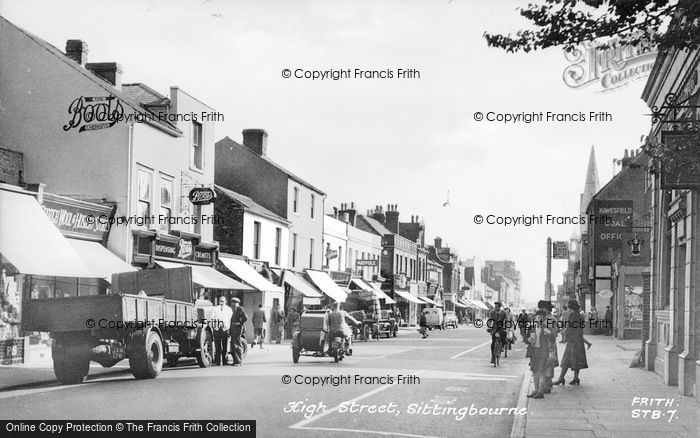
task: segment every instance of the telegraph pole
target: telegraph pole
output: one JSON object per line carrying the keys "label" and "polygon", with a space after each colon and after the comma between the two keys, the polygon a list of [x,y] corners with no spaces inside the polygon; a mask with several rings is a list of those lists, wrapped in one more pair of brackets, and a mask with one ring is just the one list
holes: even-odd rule
{"label": "telegraph pole", "polygon": [[552,251],[552,242],[551,237],[547,237],[547,262],[546,273],[545,296],[545,301],[551,301],[551,273]]}

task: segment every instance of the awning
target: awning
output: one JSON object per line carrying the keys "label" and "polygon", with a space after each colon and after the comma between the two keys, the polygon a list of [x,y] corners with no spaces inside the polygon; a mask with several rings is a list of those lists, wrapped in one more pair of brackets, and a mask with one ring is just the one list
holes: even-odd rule
{"label": "awning", "polygon": [[242,259],[237,259],[221,257],[218,259],[241,280],[251,285],[260,291],[277,292],[284,293],[281,287],[275,285],[258,273],[258,272]]}
{"label": "awning", "polygon": [[457,307],[462,308],[466,308],[469,307],[465,305],[460,303],[460,302],[455,301],[454,304]]}
{"label": "awning", "polygon": [[319,299],[324,296],[316,290],[310,283],[293,272],[294,271],[285,270],[283,276],[283,281],[302,294],[306,298],[312,298]]}
{"label": "awning", "polygon": [[418,298],[424,301],[429,304],[433,305],[437,307],[443,307],[443,305],[427,297],[421,296]]}
{"label": "awning", "polygon": [[384,299],[386,304],[393,304],[397,303],[380,288],[382,287],[378,287],[374,284],[369,282],[367,282],[368,285],[372,287],[372,288],[377,294],[379,299]]}
{"label": "awning", "polygon": [[475,309],[480,309],[480,307],[468,299],[461,298],[460,301],[461,303],[467,307]]}
{"label": "awning", "polygon": [[425,302],[420,300],[411,294],[410,293],[396,290],[395,293],[404,299],[410,302],[413,302],[417,304],[425,305],[427,303]]}
{"label": "awning", "polygon": [[87,267],[92,271],[98,273],[100,278],[105,278],[111,282],[111,274],[125,272],[135,271],[139,270],[128,264],[97,242],[69,238],[67,240],[70,245],[81,258]]}
{"label": "awning", "polygon": [[307,273],[314,284],[325,294],[337,302],[345,302],[347,294],[333,281],[327,273],[322,271],[306,270]]}
{"label": "awning", "polygon": [[225,289],[249,291],[254,289],[242,283],[223,274],[208,266],[192,265],[188,265],[180,263],[156,261],[156,264],[167,269],[178,268],[190,266],[192,274],[192,281],[196,284],[202,287],[212,289]]}
{"label": "awning", "polygon": [[474,304],[476,307],[477,308],[484,310],[489,310],[489,307],[483,302],[479,300],[468,300],[469,302]]}
{"label": "awning", "polygon": [[350,283],[353,283],[362,290],[374,292],[375,290],[361,279],[357,278],[352,278]]}
{"label": "awning", "polygon": [[98,272],[94,272],[87,267],[81,258],[42,210],[37,200],[33,196],[5,190],[0,190],[0,252],[4,258],[15,267],[19,273],[52,276],[100,278],[104,277]]}

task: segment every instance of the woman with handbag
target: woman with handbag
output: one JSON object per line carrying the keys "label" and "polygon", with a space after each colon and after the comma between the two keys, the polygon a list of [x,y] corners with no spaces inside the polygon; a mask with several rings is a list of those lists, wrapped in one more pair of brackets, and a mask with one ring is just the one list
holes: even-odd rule
{"label": "woman with handbag", "polygon": [[533,392],[526,397],[537,399],[544,398],[544,394],[546,386],[545,373],[552,360],[552,354],[556,355],[556,351],[552,347],[555,341],[555,337],[554,332],[546,327],[545,320],[547,316],[547,312],[543,310],[538,310],[531,330],[529,333],[527,341],[530,360],[530,367],[533,377],[535,387]]}
{"label": "woman with handbag", "polygon": [[561,363],[561,373],[559,379],[553,383],[554,385],[565,384],[564,377],[570,367],[574,372],[574,377],[569,385],[580,385],[579,372],[582,369],[588,368],[584,344],[590,344],[583,338],[583,327],[585,322],[580,312],[580,306],[576,300],[569,300],[568,307],[573,310],[567,322],[566,339],[566,346]]}

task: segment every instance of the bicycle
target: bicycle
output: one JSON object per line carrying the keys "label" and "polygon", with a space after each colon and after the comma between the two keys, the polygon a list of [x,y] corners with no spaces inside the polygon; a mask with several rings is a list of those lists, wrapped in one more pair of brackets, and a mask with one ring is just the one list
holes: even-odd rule
{"label": "bicycle", "polygon": [[496,337],[494,338],[493,351],[493,355],[494,359],[493,363],[495,367],[499,366],[501,352],[504,352],[504,357],[507,358],[507,348],[502,341],[502,337],[500,332],[496,332],[491,335]]}

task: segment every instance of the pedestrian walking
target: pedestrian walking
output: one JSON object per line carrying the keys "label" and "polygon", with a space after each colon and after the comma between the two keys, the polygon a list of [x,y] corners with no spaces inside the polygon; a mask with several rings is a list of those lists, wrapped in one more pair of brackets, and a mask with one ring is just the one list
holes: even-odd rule
{"label": "pedestrian walking", "polygon": [[427,328],[427,321],[424,313],[422,312],[421,311],[419,318],[419,328],[420,326],[419,332],[422,336],[424,338],[428,337]]}
{"label": "pedestrian walking", "polygon": [[554,375],[554,368],[559,366],[556,339],[559,331],[557,327],[557,320],[552,315],[552,309],[553,307],[551,301],[540,300],[538,304],[538,308],[545,311],[546,315],[544,318],[544,326],[553,333],[555,340],[551,347],[553,354],[550,361],[549,361],[545,370],[544,377],[545,384],[543,390],[544,393],[550,393],[552,389],[552,382]]}
{"label": "pedestrian walking", "polygon": [[528,328],[529,322],[529,317],[526,311],[526,309],[522,309],[520,314],[518,315],[517,319],[517,323],[520,330],[521,335],[521,339],[525,342],[526,342],[526,333]]}
{"label": "pedestrian walking", "polygon": [[274,304],[271,315],[271,331],[272,329],[271,338],[271,342],[274,340],[277,344],[281,343],[283,333],[284,325],[284,312],[280,309],[278,304]]}
{"label": "pedestrian walking", "polygon": [[218,300],[218,305],[214,307],[211,316],[211,323],[213,324],[214,332],[213,334],[215,347],[214,366],[227,365],[227,359],[228,341],[231,319],[233,315],[233,311],[226,303],[226,296],[220,296]]}
{"label": "pedestrian walking", "polygon": [[530,358],[530,368],[533,376],[534,386],[534,391],[526,396],[537,400],[543,398],[547,388],[546,379],[546,371],[551,366],[552,356],[555,352],[556,338],[554,331],[547,328],[546,322],[547,314],[546,310],[541,309],[536,312],[534,324],[529,331],[527,340],[528,346],[527,356]]}
{"label": "pedestrian walking", "polygon": [[608,306],[606,306],[606,310],[604,316],[604,324],[605,332],[606,336],[612,336],[613,332],[613,313],[611,308],[608,304]]}
{"label": "pedestrian walking", "polygon": [[567,304],[562,305],[562,312],[559,321],[561,329],[562,338],[560,342],[561,343],[565,343],[567,322],[572,313],[572,310],[568,308]]}
{"label": "pedestrian walking", "polygon": [[244,324],[248,318],[244,308],[240,304],[240,300],[234,297],[231,300],[233,307],[233,311],[231,321],[231,326],[230,328],[232,340],[231,339],[232,346],[233,366],[242,366],[242,352],[243,354],[242,336],[244,329]]}
{"label": "pedestrian walking", "polygon": [[585,324],[584,318],[580,313],[580,306],[576,300],[569,300],[569,308],[573,311],[570,316],[566,339],[566,346],[561,363],[561,372],[558,380],[552,383],[558,385],[566,383],[564,379],[568,369],[572,369],[574,373],[574,377],[570,385],[580,385],[579,371],[588,367],[584,344],[590,344],[584,339],[583,332],[583,327]]}
{"label": "pedestrian walking", "polygon": [[300,315],[298,311],[294,308],[291,308],[290,311],[290,316],[289,316],[291,328],[292,336],[298,331],[299,331],[300,325]]}
{"label": "pedestrian walking", "polygon": [[254,312],[253,311],[252,321],[254,329],[254,338],[250,345],[252,349],[257,342],[261,349],[263,344],[264,338],[264,326],[267,321],[265,313],[262,302]]}

